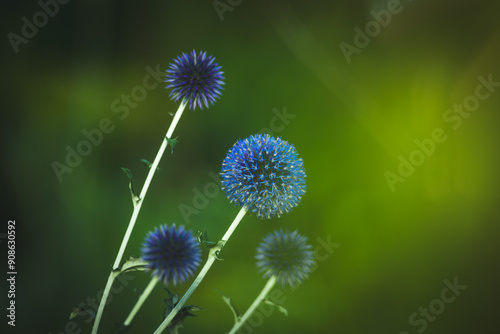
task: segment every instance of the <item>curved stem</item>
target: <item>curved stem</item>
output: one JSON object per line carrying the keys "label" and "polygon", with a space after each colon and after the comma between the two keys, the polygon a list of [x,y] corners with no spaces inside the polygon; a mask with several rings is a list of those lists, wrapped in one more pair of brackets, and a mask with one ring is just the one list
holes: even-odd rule
{"label": "curved stem", "polygon": [[216,259],[218,259],[218,255],[246,213],[247,211],[246,207],[243,207],[235,218],[225,234],[221,240],[217,244],[217,245],[211,248],[209,254],[208,258],[204,266],[198,275],[195,280],[181,299],[175,306],[154,333],[154,334],[158,334],[162,333],[177,314],[199,285],[202,281]]}
{"label": "curved stem", "polygon": [[149,187],[153,177],[157,169],[162,156],[168,145],[168,139],[170,139],[177,124],[185,108],[186,103],[182,103],[179,107],[169,128],[158,151],[154,161],[150,169],[143,187],[139,196],[139,200],[134,207],[134,211],[131,218],[130,222],[123,240],[121,245],[113,267],[116,268],[119,266],[129,239],[133,229],[135,225],[136,220]]}
{"label": "curved stem", "polygon": [[237,332],[241,327],[248,319],[264,299],[274,286],[276,282],[276,276],[272,275],[270,278],[259,295],[258,296],[254,301],[250,307],[245,313],[235,324],[229,333],[229,334],[233,334]]}
{"label": "curved stem", "polygon": [[170,139],[179,121],[186,106],[186,102],[183,101],[176,112],[171,124],[168,129],[165,137],[162,142],[154,161],[150,169],[143,187],[140,194],[138,201],[134,203],[134,209],[127,229],[123,239],[116,258],[114,262],[112,271],[109,277],[101,299],[94,323],[92,330],[92,334],[97,334],[97,332],[107,299],[115,277],[114,270],[118,269],[122,260],[123,254],[130,238],[130,236],[134,227],[143,202],[148,190],[149,186],[156,171],[163,154],[168,145],[168,139]]}
{"label": "curved stem", "polygon": [[131,311],[129,315],[126,319],[124,323],[124,326],[129,326],[132,321],[139,310],[142,306],[144,302],[148,297],[151,292],[156,285],[158,281],[158,278],[154,275],[145,290],[143,291],[138,300]]}

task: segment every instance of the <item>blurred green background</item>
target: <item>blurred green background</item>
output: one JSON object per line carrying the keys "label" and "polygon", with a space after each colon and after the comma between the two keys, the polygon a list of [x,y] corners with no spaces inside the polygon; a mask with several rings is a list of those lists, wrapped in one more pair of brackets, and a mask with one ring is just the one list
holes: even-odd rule
{"label": "blurred green background", "polygon": [[[266,282],[255,268],[254,251],[263,236],[277,228],[299,229],[316,249],[324,239],[339,245],[297,290],[283,289],[289,316],[274,311],[253,333],[491,333],[499,331],[499,192],[500,86],[454,129],[443,117],[449,109],[475,94],[479,76],[500,82],[500,3],[496,1],[402,1],[397,14],[347,60],[339,45],[343,42],[354,46],[356,31],[375,19],[370,11],[387,10],[389,1],[275,1],[220,1],[228,9],[219,16],[212,1],[145,1],[69,1],[15,54],[7,33],[21,34],[24,16],[31,20],[41,8],[37,2],[3,2],[2,117],[3,221],[17,219],[17,326],[7,333],[90,333],[90,327],[82,316],[74,319],[77,329],[65,330],[73,304],[89,303],[103,287],[132,211],[127,181],[119,167],[131,168],[138,192],[148,171],[139,159],[153,159],[177,106],[160,83],[122,120],[112,109],[112,103],[142,84],[148,67],[166,69],[173,58],[194,48],[214,55],[225,71],[226,83],[222,98],[207,110],[186,111],[175,133],[179,141],[173,154],[166,154],[154,179],[125,255],[137,255],[145,234],[159,224],[177,222],[196,232],[206,228],[211,239],[220,238],[238,211],[219,190],[214,192],[212,173],[218,174],[225,154],[235,141],[275,125],[274,134],[292,142],[305,162],[309,189],[298,207],[280,219],[265,221],[246,216],[221,255],[225,260],[216,264],[189,302],[204,309],[186,321],[181,333],[223,333],[232,327],[232,315],[217,290],[231,297],[240,311],[245,311]],[[105,309],[100,333],[114,333],[116,323],[124,320],[150,275],[139,272]],[[52,165],[54,161],[65,164],[67,146],[75,149],[85,137],[82,131],[95,129],[107,117],[114,127],[71,172],[64,173],[60,183]],[[389,185],[385,172],[398,173],[399,157],[407,159],[417,148],[415,141],[430,138],[435,128],[442,128],[446,137],[404,181]],[[165,292],[159,285],[137,317],[131,333],[151,333],[161,321]],[[468,287],[430,322],[418,314],[418,326],[408,318],[421,307],[438,307],[445,280],[455,281]],[[196,191],[204,192],[207,186],[211,192],[206,204],[186,219],[179,207],[192,206]],[[291,116],[283,123],[274,118],[285,111]],[[182,294],[189,284],[169,288]]]}

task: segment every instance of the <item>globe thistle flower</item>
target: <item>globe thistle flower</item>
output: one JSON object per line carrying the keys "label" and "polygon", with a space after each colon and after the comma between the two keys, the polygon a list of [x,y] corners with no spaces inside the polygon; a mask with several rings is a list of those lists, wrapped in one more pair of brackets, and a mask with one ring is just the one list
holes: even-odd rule
{"label": "globe thistle flower", "polygon": [[239,140],[228,152],[222,164],[222,186],[231,202],[241,207],[246,206],[248,210],[255,213],[258,218],[270,218],[275,216],[279,217],[284,213],[288,212],[298,205],[306,190],[305,177],[303,162],[293,146],[280,138],[275,138],[267,134],[257,134],[243,140]]}
{"label": "globe thistle flower", "polygon": [[301,235],[296,231],[291,232],[281,230],[271,233],[264,237],[257,250],[256,260],[258,260],[257,265],[265,278],[275,276],[282,285],[288,285],[293,286],[300,283],[308,277],[314,262],[312,247],[307,242],[307,237]]}
{"label": "globe thistle flower", "polygon": [[174,223],[169,229],[168,225],[163,225],[148,234],[141,248],[142,254],[141,258],[148,263],[146,267],[152,271],[152,275],[163,281],[166,286],[168,282],[173,282],[174,285],[181,283],[193,275],[200,262],[201,251],[198,243],[193,235],[190,231],[185,230],[183,226],[176,228]]}
{"label": "globe thistle flower", "polygon": [[204,105],[207,109],[210,103],[214,103],[221,93],[224,78],[222,74],[221,68],[213,56],[207,56],[206,52],[196,53],[194,49],[190,54],[183,53],[170,64],[166,77],[164,81],[169,83],[165,88],[171,88],[170,96],[175,102],[180,100],[184,103],[188,103],[190,109],[194,110],[197,106],[202,110]]}

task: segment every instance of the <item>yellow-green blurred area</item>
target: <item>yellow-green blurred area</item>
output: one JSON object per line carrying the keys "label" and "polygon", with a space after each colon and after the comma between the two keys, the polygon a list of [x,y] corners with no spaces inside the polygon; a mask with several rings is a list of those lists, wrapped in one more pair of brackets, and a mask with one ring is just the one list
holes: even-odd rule
{"label": "yellow-green blurred area", "polygon": [[[153,160],[178,104],[170,99],[164,83],[147,77],[153,88],[129,106],[121,98],[138,94],[146,76],[158,66],[163,72],[181,52],[207,50],[222,66],[227,81],[221,98],[207,110],[186,110],[173,136],[179,140],[172,155],[168,149],[152,182],[124,257],[138,255],[146,233],[162,223],[184,225],[195,233],[205,230],[213,241],[221,238],[238,211],[213,181],[229,148],[238,140],[268,129],[294,145],[303,159],[307,174],[307,192],[299,206],[279,219],[263,220],[246,216],[221,253],[224,262],[217,262],[188,303],[201,307],[197,317],[187,319],[179,333],[225,333],[232,327],[233,317],[220,292],[230,297],[240,312],[245,311],[266,283],[255,266],[255,251],[263,235],[282,227],[304,233],[318,256],[317,269],[296,289],[282,288],[287,316],[276,310],[270,315],[257,315],[250,320],[256,327],[243,333],[441,333],[493,333],[499,331],[500,293],[499,181],[500,99],[500,3],[496,1],[345,1],[173,1],[151,2],[75,0],[63,5],[15,54],[7,33],[22,34],[23,16],[32,22],[34,14],[42,10],[38,2],[3,3],[2,131],[3,221],[17,220],[16,326],[7,333],[90,333],[91,327],[83,316],[68,320],[74,304],[94,310],[99,292],[103,289],[132,212],[128,181],[120,166],[132,170],[135,190],[140,191],[148,171],[141,159]],[[126,288],[116,282],[115,294],[105,310],[100,333],[115,333],[116,325],[125,319],[151,275],[140,272],[128,275]],[[135,319],[130,333],[152,333],[161,322],[166,291],[159,284]],[[86,131],[97,129],[106,118],[110,129],[82,160],[58,177],[53,162],[67,165],[67,149],[82,149]],[[191,282],[167,288],[182,295]],[[445,282],[467,286],[454,294]],[[114,113],[113,104],[126,108]]]}

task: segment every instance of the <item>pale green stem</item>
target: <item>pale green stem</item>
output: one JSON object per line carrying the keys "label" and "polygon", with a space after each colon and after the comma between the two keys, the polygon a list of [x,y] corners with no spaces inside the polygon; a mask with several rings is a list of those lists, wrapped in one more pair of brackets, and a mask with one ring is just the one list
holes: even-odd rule
{"label": "pale green stem", "polygon": [[266,297],[269,292],[271,291],[275,284],[277,279],[274,275],[270,277],[270,278],[259,295],[258,296],[254,301],[250,307],[245,313],[235,324],[229,333],[229,334],[233,334],[237,332],[253,313],[255,310]]}
{"label": "pale green stem", "polygon": [[106,285],[101,299],[92,330],[92,334],[97,334],[100,321],[102,317],[103,311],[113,283],[116,276],[114,270],[118,269],[122,260],[123,255],[134,227],[143,202],[148,190],[149,186],[156,171],[163,154],[168,145],[168,139],[170,139],[179,121],[186,106],[186,101],[183,101],[176,112],[169,128],[164,138],[153,163],[151,166],[145,182],[138,199],[134,204],[133,212],[127,229],[123,239]]}
{"label": "pale green stem", "polygon": [[208,258],[204,266],[188,290],[174,308],[164,320],[154,333],[155,334],[159,334],[163,332],[174,318],[202,281],[214,262],[218,257],[219,253],[229,239],[236,228],[246,213],[247,211],[246,207],[243,207],[235,218],[225,234],[221,240],[217,244],[217,245],[211,248],[209,254]]}
{"label": "pale green stem", "polygon": [[154,275],[146,288],[142,293],[139,298],[134,307],[127,318],[124,323],[124,326],[129,326],[132,321],[139,310],[142,306],[144,302],[148,297],[151,292],[156,285],[158,281],[158,278]]}

